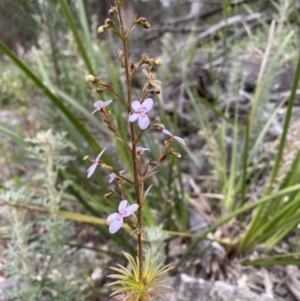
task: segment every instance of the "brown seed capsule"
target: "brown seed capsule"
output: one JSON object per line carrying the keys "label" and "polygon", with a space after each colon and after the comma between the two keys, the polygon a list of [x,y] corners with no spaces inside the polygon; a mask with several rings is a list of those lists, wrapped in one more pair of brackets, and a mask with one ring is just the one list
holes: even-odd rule
{"label": "brown seed capsule", "polygon": [[180,159],[182,155],[179,153],[172,150],[171,149],[170,154],[171,154],[178,158],[179,159]]}
{"label": "brown seed capsule", "polygon": [[160,162],[164,161],[166,159],[167,155],[165,154],[163,154],[160,158]]}
{"label": "brown seed capsule", "polygon": [[97,89],[96,87],[96,92],[100,94],[106,90],[108,90],[104,87],[98,87]]}
{"label": "brown seed capsule", "polygon": [[151,160],[149,163],[149,165],[154,166],[155,166],[159,163],[158,162],[154,161]]}
{"label": "brown seed capsule", "polygon": [[106,199],[107,199],[114,193],[111,192],[109,192],[105,194],[104,197]]}
{"label": "brown seed capsule", "polygon": [[164,124],[160,123],[156,120],[155,120],[151,122],[151,125],[159,129],[160,130],[166,129],[165,128]]}
{"label": "brown seed capsule", "polygon": [[111,19],[107,18],[105,21],[105,24],[109,26],[110,28],[113,24],[113,21]]}
{"label": "brown seed capsule", "polygon": [[147,92],[153,95],[157,95],[161,93],[161,90],[159,89],[152,89]]}

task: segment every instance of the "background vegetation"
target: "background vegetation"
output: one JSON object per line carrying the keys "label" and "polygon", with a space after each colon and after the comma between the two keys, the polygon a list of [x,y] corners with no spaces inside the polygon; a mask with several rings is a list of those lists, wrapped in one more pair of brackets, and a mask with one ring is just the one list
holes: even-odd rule
{"label": "background vegetation", "polygon": [[[197,9],[197,2],[189,3],[180,0],[160,1],[135,0],[123,14],[145,16],[151,24],[149,31],[143,32],[136,28],[131,47],[132,58],[138,59],[143,53],[163,59],[163,67],[156,72],[164,91],[174,91],[169,81],[176,77],[183,86],[190,110],[184,113],[194,122],[195,130],[191,130],[181,122],[182,116],[178,110],[168,113],[164,105],[169,102],[170,93],[164,93],[157,98],[157,118],[173,133],[187,136],[188,147],[180,150],[183,155],[182,161],[173,159],[147,185],[154,185],[148,198],[144,225],[150,248],[156,248],[157,244],[164,243],[166,260],[175,263],[175,271],[188,269],[209,247],[196,252],[202,239],[217,242],[226,252],[226,258],[243,258],[243,263],[252,265],[299,264],[299,244],[295,238],[298,234],[297,226],[300,222],[299,167],[298,125],[294,116],[298,105],[300,68],[299,57],[299,3],[295,1],[219,1],[204,3]],[[86,173],[89,164],[82,160],[85,155],[95,158],[103,147],[110,149],[103,157],[103,162],[112,163],[130,173],[128,155],[119,144],[114,145],[109,133],[97,117],[91,114],[96,99],[108,100],[106,94],[97,95],[84,79],[87,74],[92,74],[112,84],[121,96],[126,94],[122,71],[113,55],[119,47],[110,33],[98,37],[97,28],[105,20],[111,1],[82,0],[34,1],[6,1],[0,2],[1,93],[0,97],[1,111],[0,130],[2,207],[5,208],[1,223],[2,248],[7,250],[6,258],[13,258],[21,252],[23,259],[14,262],[15,267],[5,267],[5,276],[15,276],[19,268],[23,271],[18,279],[33,287],[37,281],[41,284],[36,291],[28,290],[32,294],[52,297],[72,292],[79,280],[83,298],[94,300],[108,293],[108,289],[102,285],[97,289],[90,271],[84,271],[85,259],[77,261],[77,271],[70,272],[72,254],[81,254],[79,250],[94,248],[98,255],[97,263],[101,268],[100,284],[104,284],[108,266],[116,260],[123,260],[120,249],[133,253],[133,242],[121,233],[111,236],[104,219],[117,207],[113,199],[102,197],[114,186],[108,186],[108,174],[97,172],[92,180],[87,180]],[[199,93],[186,75],[196,57],[200,56],[207,62],[214,62],[217,58],[232,59],[246,54],[259,58],[262,62],[256,87],[250,97],[251,101],[245,119],[241,115],[238,102],[223,101],[239,96],[243,83],[233,79],[235,70],[231,70],[232,79],[224,90],[218,80],[203,84],[214,90],[215,100],[211,101]],[[288,94],[269,106],[276,68],[288,65],[295,67]],[[204,227],[194,231],[190,213],[195,204],[205,221]],[[158,153],[159,144],[155,132],[142,142],[143,146],[151,149],[150,157]],[[126,123],[117,104],[112,104],[115,120],[126,137]],[[170,249],[177,237],[186,237],[177,245],[186,245],[187,249],[174,256]],[[244,259],[261,245],[269,250],[254,260]],[[280,125],[280,134],[270,140],[268,135],[277,121]],[[280,246],[284,241],[289,243],[283,255],[274,253],[274,246]],[[207,158],[197,157],[197,150],[207,149]],[[13,292],[22,300],[29,300],[25,292]],[[46,145],[52,145],[55,152],[48,154]],[[179,101],[182,94],[175,95],[173,102]],[[59,287],[48,284],[58,279]],[[46,265],[47,256],[56,259]],[[235,22],[239,15],[244,17],[243,22]],[[128,191],[128,199],[132,202],[133,193]],[[204,161],[210,167],[203,172]],[[57,227],[61,227],[61,237],[57,235]],[[86,245],[90,240],[94,241],[92,248]],[[49,160],[54,162],[49,172]],[[48,140],[43,140],[40,135],[46,135]],[[59,276],[53,276],[54,269]]]}

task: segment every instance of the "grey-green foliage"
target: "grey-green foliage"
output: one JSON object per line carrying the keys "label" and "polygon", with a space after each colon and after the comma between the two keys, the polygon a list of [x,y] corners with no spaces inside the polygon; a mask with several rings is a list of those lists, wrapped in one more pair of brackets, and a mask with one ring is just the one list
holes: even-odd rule
{"label": "grey-green foliage", "polygon": [[[10,206],[9,215],[10,226],[7,232],[10,242],[6,255],[8,259],[4,267],[6,276],[15,277],[21,285],[16,285],[14,289],[6,293],[7,297],[20,301],[42,300],[49,301],[59,300],[64,301],[85,300],[84,294],[80,292],[80,287],[86,287],[79,268],[81,258],[74,254],[74,250],[67,247],[66,243],[72,233],[72,226],[64,220],[58,217],[57,213],[62,203],[63,195],[69,182],[63,182],[59,186],[58,171],[64,169],[66,164],[72,157],[61,154],[66,146],[66,133],[54,135],[51,130],[36,134],[35,138],[27,140],[35,145],[29,149],[31,157],[42,162],[44,167],[42,171],[35,176],[40,184],[38,194],[30,191],[30,187],[8,192],[2,196],[5,201],[14,206]],[[29,204],[42,205],[48,209],[49,214],[41,213],[36,214],[34,220],[32,217],[34,213],[27,210]],[[36,229],[39,229],[36,236]]]}
{"label": "grey-green foliage", "polygon": [[[11,207],[9,211],[8,218],[11,225],[4,232],[11,241],[5,253],[7,255],[8,259],[3,267],[5,275],[15,277],[18,282],[23,284],[15,286],[13,290],[5,292],[8,298],[15,298],[18,300],[33,300],[40,296],[40,290],[34,284],[35,275],[34,270],[34,255],[29,249],[29,244],[28,244],[32,227],[32,223],[26,222],[26,210],[21,210],[17,207]],[[16,206],[21,205],[25,206],[26,204],[30,203],[32,196],[24,187],[22,189],[13,191],[12,190],[2,195],[2,199]]]}

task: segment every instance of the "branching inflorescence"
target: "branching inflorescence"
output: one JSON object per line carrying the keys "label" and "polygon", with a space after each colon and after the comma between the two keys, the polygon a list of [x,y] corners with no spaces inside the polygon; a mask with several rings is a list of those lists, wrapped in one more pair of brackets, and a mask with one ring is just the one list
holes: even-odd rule
{"label": "branching inflorescence", "polygon": [[[139,25],[145,28],[150,28],[150,23],[143,17],[134,19],[129,29],[125,31],[121,11],[122,0],[116,0],[114,6],[107,12],[111,15],[116,15],[118,22],[116,23],[110,19],[106,19],[105,24],[98,28],[98,33],[103,33],[110,28],[122,43],[122,47],[117,52],[116,56],[121,66],[125,71],[127,94],[124,98],[117,93],[111,85],[92,75],[87,75],[86,80],[96,86],[96,90],[99,94],[106,90],[112,94],[113,99],[105,101],[99,100],[94,103],[95,110],[91,114],[99,112],[103,121],[109,129],[131,154],[133,179],[123,176],[125,170],[120,171],[106,164],[100,160],[105,148],[100,153],[95,160],[88,159],[93,163],[87,171],[87,178],[91,177],[98,166],[111,172],[109,176],[109,183],[116,180],[121,194],[112,189],[106,196],[115,196],[119,201],[118,212],[110,214],[106,221],[110,223],[109,232],[114,234],[121,228],[124,222],[128,224],[137,235],[137,261],[128,255],[124,256],[128,259],[132,271],[128,272],[124,267],[112,268],[120,274],[110,276],[115,280],[115,290],[113,294],[117,300],[152,300],[153,296],[159,296],[164,298],[160,293],[168,287],[161,284],[163,275],[171,267],[160,264],[156,265],[149,265],[149,253],[144,259],[143,250],[143,242],[145,238],[142,225],[143,202],[145,202],[145,194],[142,190],[144,181],[156,172],[161,163],[170,155],[180,158],[181,154],[169,148],[174,139],[185,146],[184,140],[178,136],[174,136],[161,124],[150,120],[148,113],[153,107],[154,101],[149,95],[155,96],[160,93],[160,81],[155,78],[153,67],[161,65],[161,60],[156,58],[150,58],[145,55],[138,63],[132,62],[129,57],[127,42],[135,26]],[[164,134],[168,135],[158,159],[143,160],[143,153],[151,149],[137,146],[143,134],[152,127],[159,128]],[[113,101],[117,101],[126,108],[128,115],[128,130],[131,141],[126,141],[127,138],[121,135],[112,119],[111,114],[107,108]],[[142,71],[146,76],[146,80],[140,94],[140,99],[132,101],[132,92],[131,83],[133,78]],[[129,205],[123,187],[126,183],[131,185],[134,190],[136,203]],[[138,126],[134,126],[136,121]]]}

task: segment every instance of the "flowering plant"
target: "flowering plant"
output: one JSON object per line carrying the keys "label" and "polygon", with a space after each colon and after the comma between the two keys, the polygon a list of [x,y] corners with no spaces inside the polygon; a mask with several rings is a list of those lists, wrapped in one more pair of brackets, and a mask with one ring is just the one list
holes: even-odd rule
{"label": "flowering plant", "polygon": [[[180,158],[180,154],[169,148],[174,139],[184,145],[184,140],[177,136],[173,136],[163,125],[151,120],[148,114],[154,106],[153,96],[160,93],[160,82],[154,77],[153,68],[161,65],[161,60],[144,55],[139,63],[134,63],[129,57],[127,42],[135,26],[139,25],[145,28],[149,28],[150,24],[145,17],[134,18],[129,29],[125,31],[121,11],[122,0],[116,0],[114,6],[108,11],[109,15],[116,15],[117,23],[110,19],[106,19],[105,24],[98,28],[98,33],[103,33],[109,29],[113,29],[115,35],[121,40],[122,48],[118,50],[116,56],[125,73],[127,90],[126,99],[119,95],[110,84],[92,75],[87,75],[86,80],[96,86],[96,90],[99,94],[106,90],[112,94],[113,99],[105,101],[100,99],[94,103],[95,110],[91,114],[98,112],[109,129],[131,154],[133,178],[123,176],[124,170],[120,171],[114,167],[107,165],[99,159],[106,149],[104,148],[95,160],[88,159],[93,163],[87,171],[87,178],[91,177],[98,167],[111,171],[109,184],[116,180],[118,185],[119,193],[112,189],[106,197],[113,196],[121,201],[118,206],[118,212],[110,214],[107,218],[107,222],[110,223],[109,232],[113,234],[120,230],[124,222],[130,226],[137,237],[137,260],[135,261],[131,255],[124,253],[129,263],[131,271],[122,266],[111,268],[120,274],[110,276],[117,281],[113,282],[115,300],[134,300],[139,301],[152,300],[153,296],[165,297],[160,293],[168,287],[161,284],[161,278],[170,268],[152,259],[149,253],[143,254],[143,242],[146,238],[142,226],[143,205],[147,193],[142,192],[145,180],[155,173],[163,161],[170,155]],[[159,158],[155,161],[153,159],[147,160],[143,159],[144,152],[151,150],[138,145],[141,138],[150,128],[158,128],[165,134],[169,136],[165,141]],[[115,100],[125,107],[128,117],[128,129],[130,141],[121,135],[114,122],[107,107]],[[138,100],[132,100],[132,90],[131,83],[133,78],[142,71],[147,77]],[[124,185],[131,185],[134,190],[135,198],[135,203],[129,205],[124,190]],[[136,120],[138,125],[134,125]]]}

